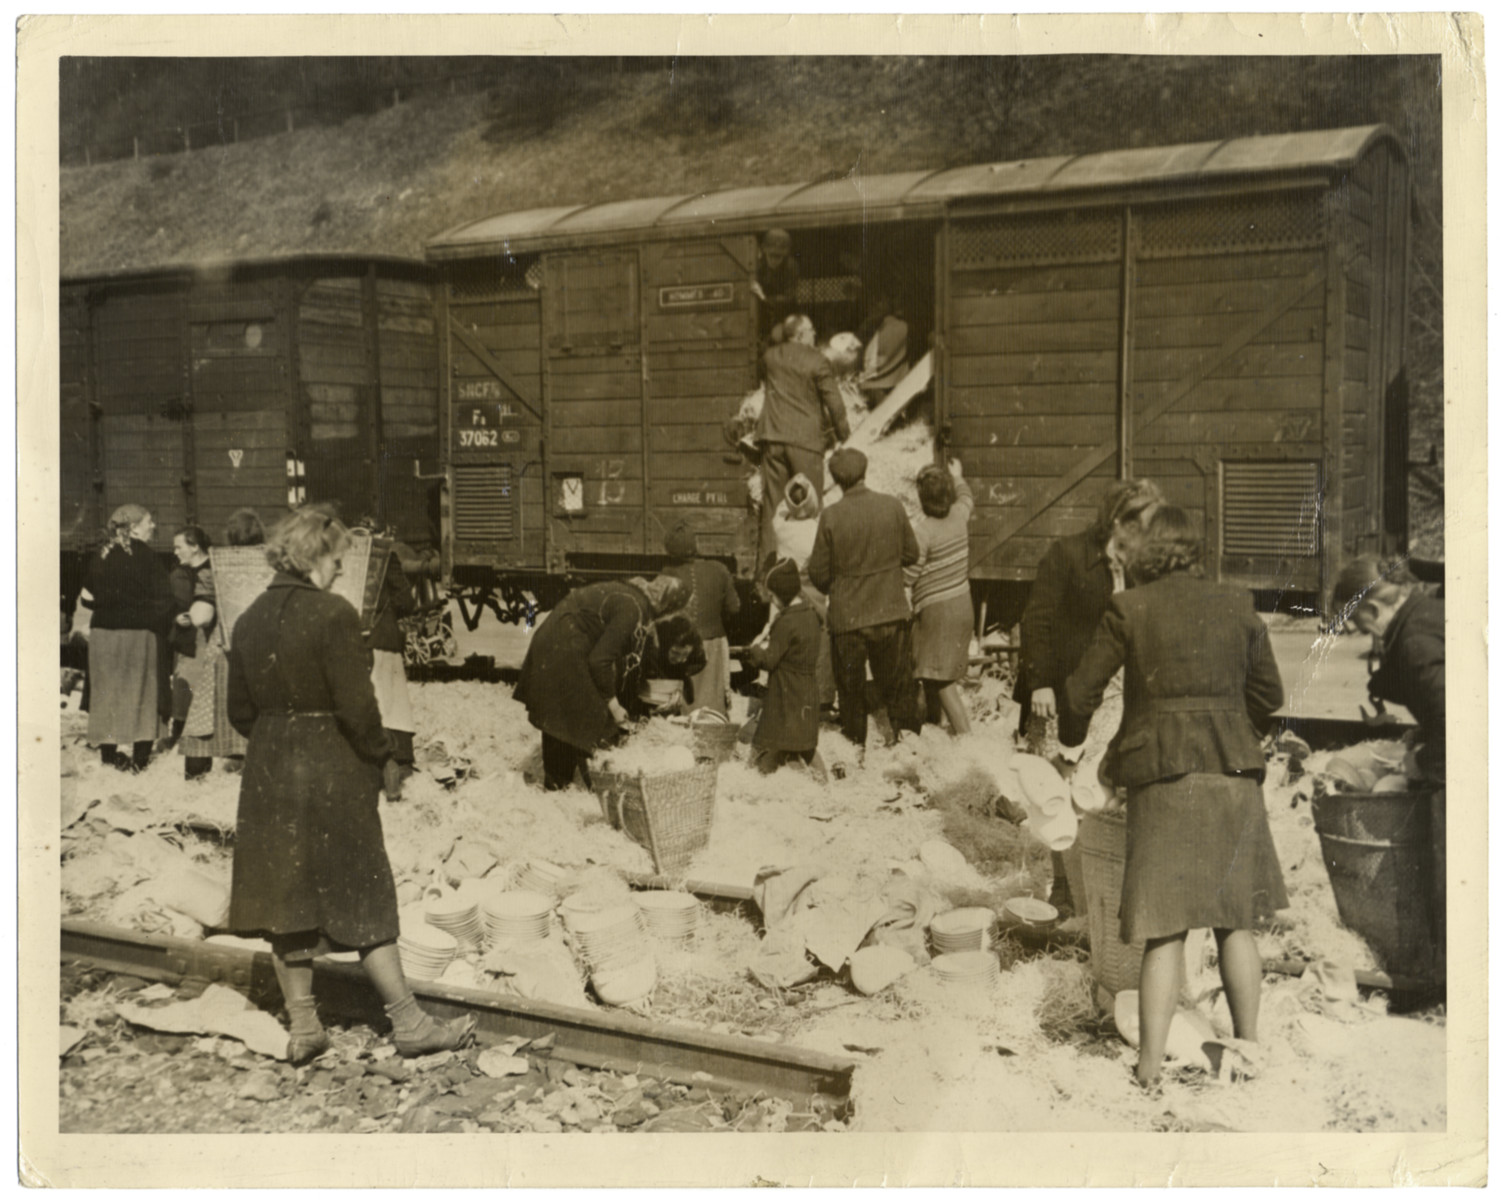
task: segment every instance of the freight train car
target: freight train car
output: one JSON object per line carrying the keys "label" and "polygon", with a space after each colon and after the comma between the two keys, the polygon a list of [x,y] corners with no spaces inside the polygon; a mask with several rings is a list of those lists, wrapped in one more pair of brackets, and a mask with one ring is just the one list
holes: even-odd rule
{"label": "freight train car", "polygon": [[824,335],[855,327],[873,290],[894,291],[910,326],[910,345],[932,348],[935,452],[959,455],[977,492],[971,575],[992,584],[1025,583],[1050,539],[1083,528],[1111,477],[1150,475],[1203,522],[1211,573],[1257,588],[1319,594],[1343,553],[1399,548],[1405,541],[1406,403],[1402,369],[1406,318],[1409,186],[1404,149],[1385,127],[1364,127],[503,213],[447,232],[428,244],[428,257],[442,272],[437,318],[442,381],[443,571],[463,593],[493,597],[499,582],[647,568],[659,560],[662,534],[682,519],[700,531],[700,547],[748,571],[756,555],[744,464],[725,442],[722,429],[758,376],[757,237],[772,226],[790,231],[800,272],[796,302]]}
{"label": "freight train car", "polygon": [[99,542],[110,510],[124,502],[144,503],[158,518],[157,548],[167,552],[175,526],[197,522],[218,542],[230,514],[245,505],[271,517],[305,501],[335,501],[349,520],[374,513],[416,548],[437,547],[438,485],[413,464],[436,462],[439,390],[430,270],[424,263],[392,258],[301,256],[280,260],[63,278],[61,290],[61,527],[65,593],[77,592],[81,555]]}

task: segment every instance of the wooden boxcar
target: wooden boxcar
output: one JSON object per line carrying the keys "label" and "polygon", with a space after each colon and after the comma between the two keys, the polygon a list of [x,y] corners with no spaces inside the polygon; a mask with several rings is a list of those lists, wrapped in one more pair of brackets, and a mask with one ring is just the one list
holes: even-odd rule
{"label": "wooden boxcar", "polygon": [[875,283],[898,292],[916,346],[934,350],[932,411],[938,449],[961,457],[977,494],[971,573],[979,581],[1028,581],[1049,540],[1084,527],[1110,477],[1148,475],[1202,520],[1211,573],[1257,588],[1319,594],[1342,553],[1395,548],[1405,541],[1406,410],[1403,378],[1409,201],[1405,151],[1385,127],[1365,127],[506,213],[449,231],[427,247],[443,278],[437,295],[447,513],[442,551],[445,572],[461,584],[494,576],[636,569],[658,560],[663,533],[681,519],[701,530],[701,548],[751,566],[755,533],[746,518],[745,467],[724,442],[722,426],[757,380],[756,236],[771,226],[790,230],[801,272],[797,302],[825,334],[852,327]]}
{"label": "wooden boxcar", "polygon": [[437,460],[438,378],[430,268],[420,262],[387,258],[319,256],[217,266],[63,278],[61,290],[61,527],[66,583],[76,587],[77,554],[98,543],[109,512],[122,502],[144,503],[158,518],[157,547],[168,551],[175,526],[197,522],[217,543],[232,512],[245,505],[270,518],[303,501],[336,500],[348,520],[376,513],[415,546],[437,546],[438,485],[418,477],[417,461],[433,472]]}

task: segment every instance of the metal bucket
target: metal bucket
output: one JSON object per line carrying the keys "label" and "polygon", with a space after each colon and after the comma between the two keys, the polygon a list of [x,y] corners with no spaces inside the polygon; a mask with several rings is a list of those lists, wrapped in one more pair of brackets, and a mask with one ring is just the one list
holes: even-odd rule
{"label": "metal bucket", "polygon": [[1314,821],[1342,923],[1367,941],[1389,975],[1434,980],[1437,966],[1435,908],[1433,898],[1433,863],[1429,793],[1329,794],[1313,801]]}

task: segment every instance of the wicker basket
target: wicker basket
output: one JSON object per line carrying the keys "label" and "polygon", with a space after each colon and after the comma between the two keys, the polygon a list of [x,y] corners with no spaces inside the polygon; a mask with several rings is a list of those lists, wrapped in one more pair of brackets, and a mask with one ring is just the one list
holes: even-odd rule
{"label": "wicker basket", "polygon": [[718,767],[716,762],[705,762],[689,770],[653,776],[591,769],[591,782],[607,821],[650,851],[657,873],[668,875],[679,873],[687,866],[695,852],[707,845],[712,828]]}
{"label": "wicker basket", "polygon": [[1119,914],[1125,868],[1126,822],[1124,813],[1087,813],[1081,820],[1078,843],[1081,853],[1091,952],[1091,970],[1098,984],[1112,994],[1138,987],[1143,950],[1119,940]]}
{"label": "wicker basket", "polygon": [[695,756],[702,760],[709,760],[719,764],[729,760],[733,753],[742,727],[733,723],[720,723],[698,722],[693,725]]}

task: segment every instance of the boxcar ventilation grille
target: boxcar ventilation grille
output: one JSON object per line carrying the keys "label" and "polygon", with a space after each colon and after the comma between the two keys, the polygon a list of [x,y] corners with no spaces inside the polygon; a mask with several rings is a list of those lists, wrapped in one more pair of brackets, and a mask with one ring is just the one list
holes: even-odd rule
{"label": "boxcar ventilation grille", "polygon": [[1315,462],[1223,462],[1222,471],[1223,554],[1263,558],[1312,558],[1318,554],[1322,506],[1319,465]]}
{"label": "boxcar ventilation grille", "polygon": [[1138,207],[1141,228],[1140,255],[1144,257],[1165,257],[1224,252],[1310,248],[1323,244],[1325,233],[1323,194],[1304,191],[1206,201],[1189,201]]}
{"label": "boxcar ventilation grille", "polygon": [[454,466],[453,523],[454,535],[458,540],[493,541],[509,539],[514,536],[514,506],[512,470],[509,464],[471,464]]}
{"label": "boxcar ventilation grille", "polygon": [[1119,209],[1109,208],[1100,210],[1070,211],[1029,214],[994,220],[955,222],[952,227],[952,263],[957,270],[980,269],[1002,266],[1119,260],[1121,253],[1121,215]]}

